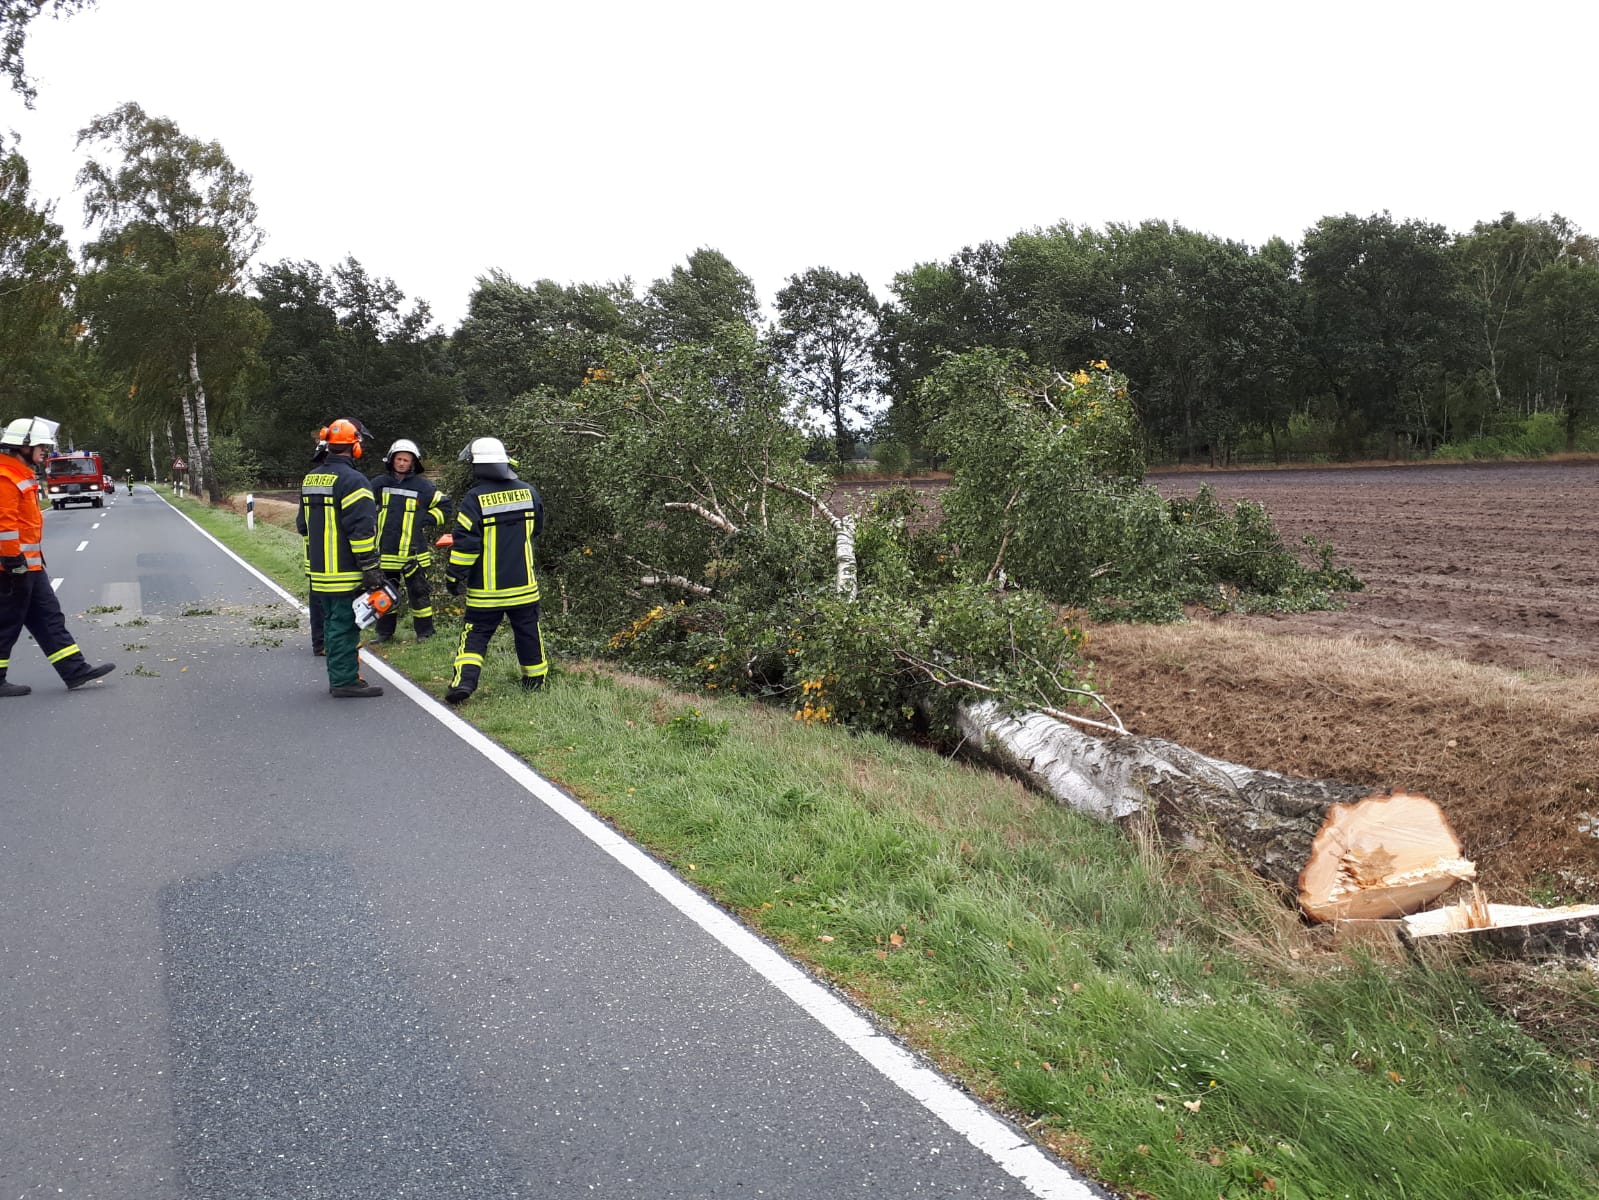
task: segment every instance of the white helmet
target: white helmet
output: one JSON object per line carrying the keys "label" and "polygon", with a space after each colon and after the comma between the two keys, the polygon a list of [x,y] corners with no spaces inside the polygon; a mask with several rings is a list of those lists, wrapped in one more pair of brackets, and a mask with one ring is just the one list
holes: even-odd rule
{"label": "white helmet", "polygon": [[395,441],[388,450],[383,460],[386,467],[392,469],[392,460],[397,453],[405,452],[413,456],[415,469],[420,471],[422,463],[422,453],[417,445],[411,440],[402,438]]}
{"label": "white helmet", "polygon": [[481,437],[473,440],[460,452],[459,461],[463,463],[482,464],[509,464],[510,460],[503,442],[499,439],[491,437]]}
{"label": "white helmet", "polygon": [[23,448],[40,445],[46,445],[53,449],[58,445],[58,423],[40,417],[24,418],[12,420],[0,434],[0,445]]}

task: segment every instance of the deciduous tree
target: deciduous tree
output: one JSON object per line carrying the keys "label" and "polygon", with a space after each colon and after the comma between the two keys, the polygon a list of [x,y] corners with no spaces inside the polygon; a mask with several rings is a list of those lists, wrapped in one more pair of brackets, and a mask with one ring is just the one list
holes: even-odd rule
{"label": "deciduous tree", "polygon": [[212,392],[227,398],[232,379],[250,360],[266,329],[259,312],[244,293],[244,268],[261,241],[248,176],[237,169],[217,142],[205,143],[183,134],[171,119],[150,116],[131,101],[89,123],[78,135],[78,145],[110,146],[121,161],[88,160],[78,174],[87,216],[101,235],[83,251],[90,266],[79,298],[95,338],[109,362],[131,373],[135,390],[149,400],[175,393],[182,411],[195,487],[221,499],[211,466],[211,400],[208,383]]}
{"label": "deciduous tree", "polygon": [[646,325],[657,346],[714,341],[728,324],[753,328],[759,309],[754,283],[720,251],[702,247],[689,256],[685,266],[675,266],[668,276],[651,284],[644,301]]}
{"label": "deciduous tree", "polygon": [[778,325],[771,343],[791,387],[801,402],[821,412],[832,430],[838,461],[847,463],[853,456],[859,420],[867,416],[880,392],[877,368],[880,306],[860,274],[845,275],[829,268],[814,268],[792,277],[777,295]]}
{"label": "deciduous tree", "polygon": [[54,17],[67,16],[93,6],[96,0],[0,0],[0,73],[9,78],[12,90],[22,97],[26,106],[32,108],[38,93],[26,73],[23,54],[28,28],[35,19],[47,12]]}

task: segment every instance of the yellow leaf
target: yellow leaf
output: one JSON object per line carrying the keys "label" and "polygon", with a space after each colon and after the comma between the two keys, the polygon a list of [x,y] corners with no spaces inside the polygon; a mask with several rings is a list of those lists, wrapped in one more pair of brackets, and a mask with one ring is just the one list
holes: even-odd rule
{"label": "yellow leaf", "polygon": [[826,943],[834,941],[833,935],[819,935],[817,940]]}
{"label": "yellow leaf", "polygon": [[1404,1082],[1401,1074],[1390,1069],[1387,1074],[1391,1081],[1396,1084]]}
{"label": "yellow leaf", "polygon": [[897,947],[904,944],[905,939],[902,934],[896,932],[890,935],[889,941],[890,945]]}
{"label": "yellow leaf", "polygon": [[880,960],[886,961],[887,957],[887,952],[880,949],[874,952],[876,957]]}
{"label": "yellow leaf", "polygon": [[1190,1101],[1183,1101],[1183,1106],[1191,1112],[1195,1113],[1199,1112],[1202,1105],[1202,1099],[1197,1099]]}

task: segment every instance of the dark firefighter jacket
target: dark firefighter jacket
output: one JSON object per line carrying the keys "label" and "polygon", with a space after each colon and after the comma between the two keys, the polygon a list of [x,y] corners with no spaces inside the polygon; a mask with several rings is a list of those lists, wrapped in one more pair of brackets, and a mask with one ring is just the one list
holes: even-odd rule
{"label": "dark firefighter jacket", "polygon": [[312,591],[324,593],[345,593],[359,589],[362,582],[362,561],[376,563],[377,506],[368,480],[348,456],[330,455],[303,478],[296,528],[305,539],[306,561]]}
{"label": "dark firefighter jacket", "polygon": [[416,471],[402,476],[386,473],[372,479],[371,486],[375,494],[378,511],[377,537],[382,567],[388,570],[401,570],[414,558],[424,569],[432,562],[429,529],[441,529],[445,520],[442,498],[435,485]]}
{"label": "dark firefighter jacket", "polygon": [[468,608],[510,608],[538,602],[539,591],[534,569],[534,542],[543,527],[543,502],[535,487],[515,478],[480,480],[464,495],[457,514],[448,569],[449,576],[467,582],[466,603]]}

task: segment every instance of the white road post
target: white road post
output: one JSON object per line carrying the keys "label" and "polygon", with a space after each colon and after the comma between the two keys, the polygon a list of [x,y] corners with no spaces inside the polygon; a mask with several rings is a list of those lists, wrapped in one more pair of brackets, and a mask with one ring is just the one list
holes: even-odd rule
{"label": "white road post", "polygon": [[255,521],[254,512],[255,499],[252,493],[247,493],[246,504],[247,530],[253,531]]}

